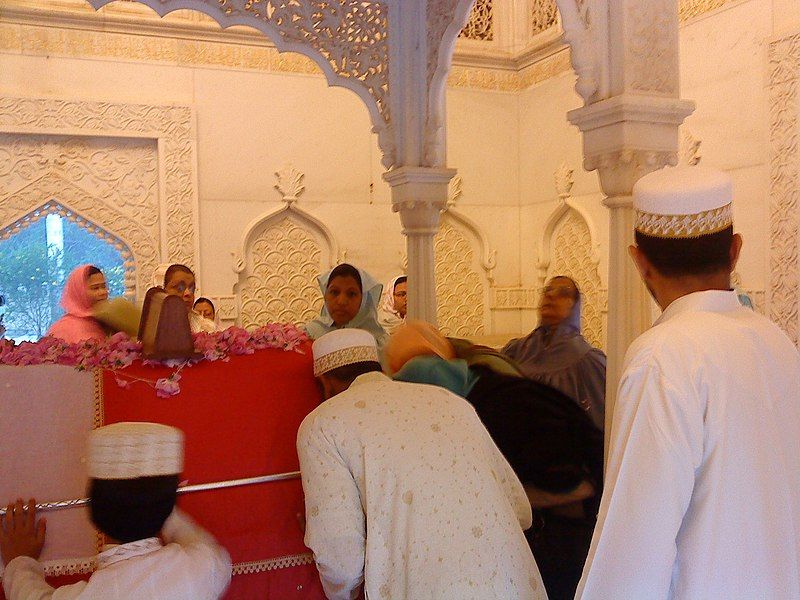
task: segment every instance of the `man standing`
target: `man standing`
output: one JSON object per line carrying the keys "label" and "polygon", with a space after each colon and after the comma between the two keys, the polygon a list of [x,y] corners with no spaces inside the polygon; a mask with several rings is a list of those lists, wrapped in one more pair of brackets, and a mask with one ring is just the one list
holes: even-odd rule
{"label": "man standing", "polygon": [[793,344],[771,321],[740,305],[729,278],[738,258],[743,240],[732,229],[732,182],[726,174],[699,167],[665,169],[642,178],[635,187],[636,245],[629,249],[645,283],[663,312],[653,328],[635,340],[627,352],[613,419],[605,490],[587,563],[577,596],[592,599],[680,598],[685,599],[800,599],[800,360]]}
{"label": "man standing", "polygon": [[321,379],[327,401],[310,414],[301,425],[297,443],[305,495],[307,526],[305,542],[313,551],[327,597],[348,600],[359,597],[363,585],[367,599],[448,600],[534,599],[546,597],[539,573],[522,531],[531,525],[531,508],[520,483],[467,401],[439,387],[392,381],[381,373],[375,339],[366,331],[343,328],[320,337],[313,345],[315,375]]}

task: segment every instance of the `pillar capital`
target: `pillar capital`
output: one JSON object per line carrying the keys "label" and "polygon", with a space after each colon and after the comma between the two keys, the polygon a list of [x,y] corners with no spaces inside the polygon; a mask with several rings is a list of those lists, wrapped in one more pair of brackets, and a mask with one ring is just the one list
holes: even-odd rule
{"label": "pillar capital", "polygon": [[569,112],[568,119],[583,132],[584,168],[588,170],[598,170],[602,190],[609,197],[630,196],[635,182],[644,175],[668,165],[677,165],[677,152],[679,144],[678,127],[694,109],[694,102],[671,98],[636,94],[621,94]]}

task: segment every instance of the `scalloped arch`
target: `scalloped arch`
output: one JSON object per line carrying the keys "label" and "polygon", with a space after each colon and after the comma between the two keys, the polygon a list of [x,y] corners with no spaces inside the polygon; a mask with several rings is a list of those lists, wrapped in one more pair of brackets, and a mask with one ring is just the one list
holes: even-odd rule
{"label": "scalloped arch", "polygon": [[[273,43],[279,52],[294,52],[304,55],[320,67],[329,85],[343,87],[356,93],[366,106],[375,132],[379,134],[379,142],[385,155],[393,159],[393,151],[389,146],[389,136],[383,135],[390,122],[388,70],[388,7],[385,1],[374,0],[353,1],[351,4],[374,10],[374,18],[367,23],[374,26],[373,31],[362,32],[362,40],[370,37],[371,50],[362,52],[373,58],[377,56],[381,59],[368,63],[366,72],[359,72],[357,66],[339,73],[334,67],[337,61],[344,65],[359,65],[366,59],[357,52],[341,56],[335,55],[342,50],[341,45],[326,49],[320,38],[315,41],[309,32],[292,31],[299,41],[287,40],[288,33],[283,31],[257,9],[264,4],[254,7],[253,3],[242,0],[131,0],[149,7],[162,17],[177,10],[196,10],[210,17],[224,29],[237,25],[244,25],[260,31]],[[116,0],[86,0],[96,10]],[[355,28],[353,17],[348,24],[346,11],[342,11],[340,24]],[[313,32],[318,35],[322,33],[320,29]],[[333,26],[327,23],[322,29]]]}
{"label": "scalloped arch", "polygon": [[243,261],[246,257],[246,251],[256,231],[273,222],[277,222],[281,216],[292,218],[308,227],[327,243],[330,257],[329,264],[332,269],[336,265],[340,257],[339,245],[330,229],[320,220],[313,215],[291,203],[282,206],[263,214],[250,222],[246,228],[238,251],[233,253],[234,261],[234,272],[240,273],[244,266]]}
{"label": "scalloped arch", "polygon": [[600,244],[596,226],[592,218],[586,210],[571,197],[567,197],[560,201],[558,205],[549,216],[546,222],[542,237],[539,244],[539,259],[537,265],[540,271],[540,287],[543,283],[544,274],[549,267],[551,258],[551,242],[555,231],[557,227],[570,211],[574,211],[585,224],[590,234],[592,251],[591,256],[592,261],[599,265]]}
{"label": "scalloped arch", "polygon": [[11,223],[0,228],[0,240],[5,240],[48,215],[55,214],[74,222],[101,239],[114,246],[120,253],[124,261],[124,296],[132,300],[136,295],[136,258],[128,245],[118,236],[104,228],[61,201],[51,198]]}
{"label": "scalloped arch", "polygon": [[300,325],[319,315],[322,301],[316,278],[323,269],[334,266],[338,258],[338,246],[331,232],[321,221],[290,203],[257,218],[248,227],[243,237],[240,251],[234,253],[234,270],[239,277],[234,288],[241,324],[248,329],[268,322],[292,322]]}

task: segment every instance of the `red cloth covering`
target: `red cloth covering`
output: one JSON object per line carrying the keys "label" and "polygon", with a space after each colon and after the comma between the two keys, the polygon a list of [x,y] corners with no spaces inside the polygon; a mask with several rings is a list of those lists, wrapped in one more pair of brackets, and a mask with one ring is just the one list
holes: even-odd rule
{"label": "red cloth covering", "polygon": [[[310,344],[305,344],[301,351],[265,350],[244,356],[232,356],[229,361],[202,362],[181,371],[180,394],[169,398],[158,398],[151,386],[138,382],[127,389],[118,386],[113,372],[103,373],[104,424],[126,421],[151,421],[176,426],[185,432],[185,464],[182,478],[190,485],[288,472],[299,470],[296,448],[296,434],[301,421],[320,402],[320,392],[313,377]],[[310,553],[304,544],[299,518],[304,512],[302,489],[299,479],[179,495],[179,506],[213,534],[229,552],[234,565]],[[226,598],[231,600],[264,599],[320,599],[325,598],[314,563],[234,576]],[[171,375],[175,369],[147,366],[138,362],[124,370],[125,374],[151,380]],[[48,579],[52,585],[74,582],[76,577]]]}

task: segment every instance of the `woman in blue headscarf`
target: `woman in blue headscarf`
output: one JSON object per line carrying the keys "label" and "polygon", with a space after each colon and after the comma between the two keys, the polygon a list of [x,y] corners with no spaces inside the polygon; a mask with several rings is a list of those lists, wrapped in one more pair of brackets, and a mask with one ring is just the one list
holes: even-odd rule
{"label": "woman in blue headscarf", "polygon": [[503,348],[502,353],[514,360],[525,376],[536,381],[557,389],[577,403],[588,415],[596,427],[602,431],[604,427],[606,356],[601,350],[592,347],[581,334],[581,295],[575,282],[567,276],[557,276],[552,278],[544,288],[540,308],[540,322],[536,329],[526,337],[513,340]]}
{"label": "woman in blue headscarf", "polygon": [[324,304],[319,317],[306,324],[305,328],[311,339],[316,339],[333,330],[344,328],[359,328],[370,332],[376,339],[380,351],[386,340],[387,334],[378,322],[377,309],[383,287],[365,271],[344,262],[329,272],[317,278],[324,298]]}

